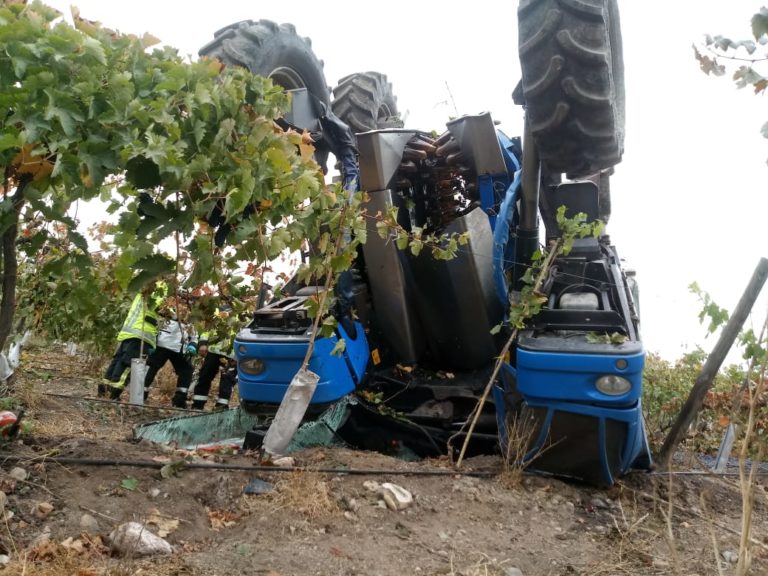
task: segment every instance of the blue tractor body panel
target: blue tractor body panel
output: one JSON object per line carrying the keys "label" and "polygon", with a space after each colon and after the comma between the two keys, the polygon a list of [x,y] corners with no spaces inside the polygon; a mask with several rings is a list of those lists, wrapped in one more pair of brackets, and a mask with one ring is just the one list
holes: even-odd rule
{"label": "blue tractor body panel", "polygon": [[[517,354],[517,388],[526,398],[544,401],[582,402],[610,407],[624,407],[632,405],[640,398],[642,391],[642,372],[645,356],[643,352],[638,352],[631,355],[607,355],[583,353],[561,353],[532,351],[519,348]],[[613,373],[626,379],[631,383],[631,387],[627,393],[616,396],[607,395],[599,391],[595,385],[597,378]],[[616,366],[623,363],[627,364],[622,369]]]}
{"label": "blue tractor body panel", "polygon": [[[277,333],[257,333],[244,328],[235,339],[235,352],[238,363],[239,395],[244,402],[259,404],[279,404],[293,378],[300,368],[308,347],[308,335],[293,336]],[[353,391],[364,376],[369,355],[368,344],[361,325],[356,322],[357,338],[351,339],[340,325],[337,329],[339,334],[328,338],[317,338],[308,369],[321,376],[312,399],[311,404],[325,404],[334,402]],[[242,369],[242,362],[248,359],[259,359],[263,364],[263,371],[258,374],[250,374]],[[346,348],[343,353],[335,355],[331,353],[338,341],[340,334],[345,340]]]}
{"label": "blue tractor body panel", "polygon": [[[523,428],[525,434],[530,434],[524,453],[517,456],[520,465],[529,470],[570,478],[600,486],[610,486],[622,475],[635,468],[642,469],[650,466],[650,451],[645,430],[640,399],[624,407],[602,406],[579,402],[566,402],[524,397],[515,401],[510,390],[514,388],[514,369],[508,366],[499,385],[494,386],[493,392],[497,413],[502,450],[506,451],[509,443],[508,432],[509,417],[514,413],[518,419],[530,418],[533,424],[530,429]],[[517,437],[512,444],[522,441]]]}

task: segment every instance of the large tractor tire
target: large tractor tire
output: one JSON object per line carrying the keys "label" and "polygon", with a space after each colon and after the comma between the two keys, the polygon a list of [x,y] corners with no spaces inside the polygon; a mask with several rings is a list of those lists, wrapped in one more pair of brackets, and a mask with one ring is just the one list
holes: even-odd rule
{"label": "large tractor tire", "polygon": [[396,101],[391,84],[387,80],[387,76],[377,72],[366,72],[348,75],[339,80],[338,86],[333,89],[334,100],[332,104],[332,111],[356,133],[377,129],[403,127],[398,115]]}
{"label": "large tractor tire", "polygon": [[625,110],[624,72],[617,0],[521,0],[518,10],[519,40],[519,53],[522,71],[522,87],[527,116],[541,159],[549,172],[566,174],[572,178],[596,173],[620,162],[623,153]]}
{"label": "large tractor tire", "polygon": [[270,78],[277,84],[288,90],[300,88],[305,88],[327,106],[330,106],[330,93],[323,70],[323,62],[317,58],[312,49],[310,39],[298,36],[292,24],[278,24],[272,21],[262,19],[257,22],[249,20],[233,24],[221,29],[214,34],[214,39],[198,51],[201,56],[217,58],[225,64],[245,67],[253,73]]}

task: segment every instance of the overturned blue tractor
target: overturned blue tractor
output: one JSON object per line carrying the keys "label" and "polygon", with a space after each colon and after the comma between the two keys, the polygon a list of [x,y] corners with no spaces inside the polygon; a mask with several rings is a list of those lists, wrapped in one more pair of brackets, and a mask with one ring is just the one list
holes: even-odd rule
{"label": "overturned blue tractor", "polygon": [[[453,260],[434,260],[426,251],[416,256],[377,236],[374,219],[354,272],[346,278],[337,334],[317,341],[309,368],[320,376],[309,417],[352,394],[357,398],[334,434],[355,447],[384,450],[404,449],[419,456],[444,454],[463,441],[465,424],[489,378],[510,329],[492,330],[504,322],[539,245],[561,234],[554,214],[564,205],[566,217],[584,213],[589,221],[608,221],[610,209],[609,177],[623,150],[623,72],[616,0],[522,1],[518,10],[522,79],[513,97],[526,111],[524,138],[509,138],[497,128],[488,112],[451,120],[442,136],[396,126],[396,104],[385,76],[369,72],[343,78],[332,102],[317,74],[323,71],[306,43],[285,61],[269,61],[275,80],[294,92],[294,110],[285,121],[294,127],[327,134],[331,152],[347,162],[343,125],[354,127],[361,189],[369,195],[365,208],[371,217],[397,207],[398,221],[406,230],[466,234],[468,241]],[[644,352],[639,330],[637,291],[633,276],[625,271],[608,235],[575,240],[572,251],[555,259],[540,289],[547,302],[517,335],[469,444],[471,454],[500,450],[531,469],[606,486],[633,467],[647,467],[651,462],[640,408]],[[312,331],[306,303],[321,288],[291,284],[285,296],[260,308],[235,339],[241,406],[250,412],[274,411],[303,360]],[[243,22],[224,29],[202,52],[270,76],[268,72],[242,55],[258,54],[276,34],[294,34],[293,28],[263,22]],[[347,343],[342,355],[330,354],[340,337]],[[248,39],[260,36],[258,47]]]}

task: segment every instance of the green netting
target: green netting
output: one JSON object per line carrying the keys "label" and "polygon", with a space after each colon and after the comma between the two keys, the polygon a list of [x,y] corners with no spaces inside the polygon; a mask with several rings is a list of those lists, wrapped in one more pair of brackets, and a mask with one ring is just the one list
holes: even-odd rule
{"label": "green netting", "polygon": [[176,443],[179,447],[192,448],[198,445],[213,443],[228,439],[242,439],[247,431],[251,430],[256,426],[264,423],[264,417],[246,412],[239,408],[190,416],[177,417],[135,426],[133,430],[134,439],[145,439],[159,443]]}
{"label": "green netting", "polygon": [[297,452],[308,448],[320,447],[347,446],[335,433],[342,426],[348,415],[350,406],[358,403],[353,396],[346,396],[331,406],[315,420],[301,425],[294,436],[288,448],[288,452]]}

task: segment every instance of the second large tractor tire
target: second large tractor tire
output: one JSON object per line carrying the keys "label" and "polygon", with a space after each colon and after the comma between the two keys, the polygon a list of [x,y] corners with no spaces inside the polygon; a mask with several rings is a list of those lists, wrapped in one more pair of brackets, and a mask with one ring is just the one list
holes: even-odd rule
{"label": "second large tractor tire", "polygon": [[392,85],[388,81],[386,75],[376,72],[365,72],[348,75],[339,80],[338,86],[333,89],[334,99],[332,105],[333,112],[356,133],[377,129],[402,127],[402,123],[399,118],[397,109],[396,98],[393,93]]}
{"label": "second large tractor tire", "polygon": [[625,101],[623,60],[617,0],[521,0],[518,10],[519,40],[519,53],[522,71],[522,85],[527,117],[542,161],[551,173],[565,173],[570,177],[589,175],[611,167],[621,161],[624,144]]}
{"label": "second large tractor tire", "polygon": [[243,21],[223,28],[215,33],[215,38],[199,51],[200,56],[217,58],[225,64],[245,67],[253,73],[270,78],[277,84],[288,90],[300,88],[305,88],[327,106],[330,106],[330,93],[323,70],[323,62],[317,58],[312,49],[310,39],[298,36],[293,24],[278,24],[272,21],[263,19],[256,22],[251,20]]}

